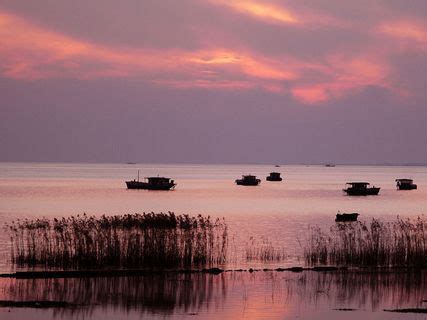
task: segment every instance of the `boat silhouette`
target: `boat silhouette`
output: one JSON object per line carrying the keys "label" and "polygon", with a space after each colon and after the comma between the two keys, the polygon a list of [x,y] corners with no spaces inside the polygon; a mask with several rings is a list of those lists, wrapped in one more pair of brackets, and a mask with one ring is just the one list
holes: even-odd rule
{"label": "boat silhouette", "polygon": [[127,188],[130,189],[134,189],[157,190],[172,190],[175,188],[176,184],[172,179],[165,177],[148,177],[144,178],[144,181],[140,181],[139,178],[139,169],[138,172],[138,178],[130,181],[126,181]]}

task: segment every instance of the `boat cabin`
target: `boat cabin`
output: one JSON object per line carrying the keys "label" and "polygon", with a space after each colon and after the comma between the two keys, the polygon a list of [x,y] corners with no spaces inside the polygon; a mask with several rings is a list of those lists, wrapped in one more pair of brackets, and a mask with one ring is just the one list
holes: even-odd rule
{"label": "boat cabin", "polygon": [[413,183],[413,181],[412,179],[402,178],[400,179],[396,179],[396,186],[398,190],[412,190],[417,189],[417,185]]}
{"label": "boat cabin", "polygon": [[271,172],[269,176],[266,177],[266,180],[269,181],[282,181],[282,179],[280,175],[282,175],[278,172]]}
{"label": "boat cabin", "polygon": [[239,179],[235,180],[235,181],[237,185],[254,186],[258,185],[261,181],[260,179],[257,179],[257,177],[253,175],[242,175],[242,179]]}
{"label": "boat cabin", "polygon": [[347,183],[346,184],[346,188],[342,190],[351,196],[368,195],[377,195],[379,192],[380,188],[374,186],[370,187],[370,183],[366,182],[349,182]]}
{"label": "boat cabin", "polygon": [[175,188],[176,184],[172,179],[164,177],[146,177],[144,180],[146,181],[139,181],[139,170],[138,172],[138,180],[128,181],[126,181],[127,188],[130,189],[135,189],[158,190],[170,190]]}
{"label": "boat cabin", "polygon": [[161,177],[147,177],[148,183],[152,185],[156,185],[168,183],[173,183],[174,181],[169,178]]}
{"label": "boat cabin", "polygon": [[351,188],[356,189],[365,189],[371,184],[367,182],[348,182],[345,184]]}
{"label": "boat cabin", "polygon": [[352,222],[357,221],[358,215],[360,214],[356,213],[338,213],[337,212],[335,221],[338,222]]}

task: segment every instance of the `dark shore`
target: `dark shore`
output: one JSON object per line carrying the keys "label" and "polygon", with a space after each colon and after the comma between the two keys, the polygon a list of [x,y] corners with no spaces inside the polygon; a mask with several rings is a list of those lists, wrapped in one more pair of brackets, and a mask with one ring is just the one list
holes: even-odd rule
{"label": "dark shore", "polygon": [[427,268],[411,267],[384,267],[354,268],[331,266],[316,266],[314,267],[295,267],[270,269],[266,268],[260,269],[224,269],[216,268],[194,269],[162,270],[144,269],[92,270],[66,270],[44,271],[22,271],[11,273],[0,274],[0,278],[33,279],[64,278],[79,278],[102,277],[124,277],[139,276],[161,274],[193,274],[202,273],[216,275],[226,272],[292,272],[296,273],[303,272],[337,272],[360,273],[402,273],[422,271],[427,269]]}

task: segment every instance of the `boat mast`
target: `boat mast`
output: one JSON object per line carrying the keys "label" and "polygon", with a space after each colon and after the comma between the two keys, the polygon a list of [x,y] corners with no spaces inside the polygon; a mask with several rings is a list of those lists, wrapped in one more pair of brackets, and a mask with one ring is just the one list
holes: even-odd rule
{"label": "boat mast", "polygon": [[138,183],[139,181],[139,169],[138,171]]}

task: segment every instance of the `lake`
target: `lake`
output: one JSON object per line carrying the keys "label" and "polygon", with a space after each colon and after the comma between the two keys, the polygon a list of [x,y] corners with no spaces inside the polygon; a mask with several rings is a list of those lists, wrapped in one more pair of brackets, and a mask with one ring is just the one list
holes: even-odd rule
{"label": "lake", "polygon": [[[41,217],[59,217],[86,213],[92,215],[171,211],[193,215],[201,214],[226,219],[229,237],[228,264],[220,267],[231,269],[263,268],[303,266],[302,247],[312,226],[317,225],[326,230],[335,223],[334,219],[337,212],[358,212],[362,221],[378,218],[387,221],[402,217],[415,217],[423,215],[427,206],[427,167],[395,166],[340,166],[335,167],[292,165],[200,165],[109,164],[2,163],[0,167],[0,225],[18,219]],[[137,317],[143,314],[158,317],[169,315],[184,317],[194,314],[214,318],[218,312],[228,319],[233,315],[247,319],[250,309],[261,317],[283,318],[287,315],[308,318],[316,312],[323,312],[324,318],[359,317],[361,311],[369,318],[400,318],[399,314],[384,313],[381,309],[403,306],[421,306],[426,287],[425,275],[404,282],[408,276],[390,275],[380,279],[372,276],[353,275],[352,279],[343,276],[306,273],[302,274],[268,273],[226,273],[219,276],[208,275],[174,279],[140,279],[141,288],[130,288],[125,279],[116,280],[100,279],[43,281],[2,280],[0,293],[5,297],[37,298],[45,291],[75,302],[79,295],[77,291],[65,295],[69,287],[87,288],[117,291],[115,286],[141,300],[133,305],[122,301],[124,297],[111,298],[112,293],[103,298],[90,290],[88,298],[100,308],[77,308],[82,312],[63,311],[63,315],[94,313],[98,318],[107,318],[106,310],[112,310],[110,316],[126,313],[130,317]],[[139,169],[141,177],[158,175],[172,178],[178,183],[175,191],[126,190],[125,181],[136,178]],[[348,181],[367,181],[381,188],[379,196],[349,197],[341,191]],[[265,261],[247,258],[247,251],[267,244],[284,254],[280,261]],[[0,233],[0,271],[8,272],[15,268],[9,263],[9,247],[7,233]],[[243,174],[254,174],[263,180],[257,187],[238,186],[233,182]],[[395,178],[413,178],[419,190],[409,191],[396,191]],[[272,171],[282,172],[283,182],[266,182],[265,177]],[[10,315],[18,318],[32,312],[25,308]],[[46,317],[56,317],[59,313],[40,311]],[[389,290],[398,290],[405,297],[397,296]],[[334,309],[358,309],[356,313]],[[1,307],[0,318],[7,314]],[[41,288],[32,293],[29,288]],[[22,291],[9,291],[15,287]]]}
{"label": "lake", "polygon": [[[279,265],[290,265],[301,264],[301,246],[311,225],[319,225],[326,229],[333,225],[336,212],[360,212],[360,220],[369,220],[373,217],[391,221],[397,217],[415,217],[424,214],[427,206],[427,167],[353,166],[326,167],[322,166],[294,166],[282,165],[278,168],[266,165],[204,165],[94,164],[18,163],[1,163],[0,168],[0,224],[16,219],[35,217],[59,217],[85,213],[92,215],[172,211],[176,213],[201,214],[225,219],[229,227],[230,257],[230,267],[260,267],[257,261],[246,262],[245,256],[246,248],[251,244],[257,246],[267,242],[284,252],[288,258]],[[136,178],[138,169],[141,176],[161,175],[174,178],[178,185],[174,191],[126,190],[125,181]],[[341,192],[347,181],[367,181],[382,188],[378,196],[350,197]],[[242,175],[251,173],[262,179],[261,185],[254,187],[237,186],[233,181]],[[418,191],[396,191],[395,178],[411,177],[418,185]],[[7,268],[4,263],[8,254],[8,239],[4,233],[0,238],[3,258],[1,269]],[[281,172],[284,180],[280,182],[267,182],[265,178],[271,170]]]}

